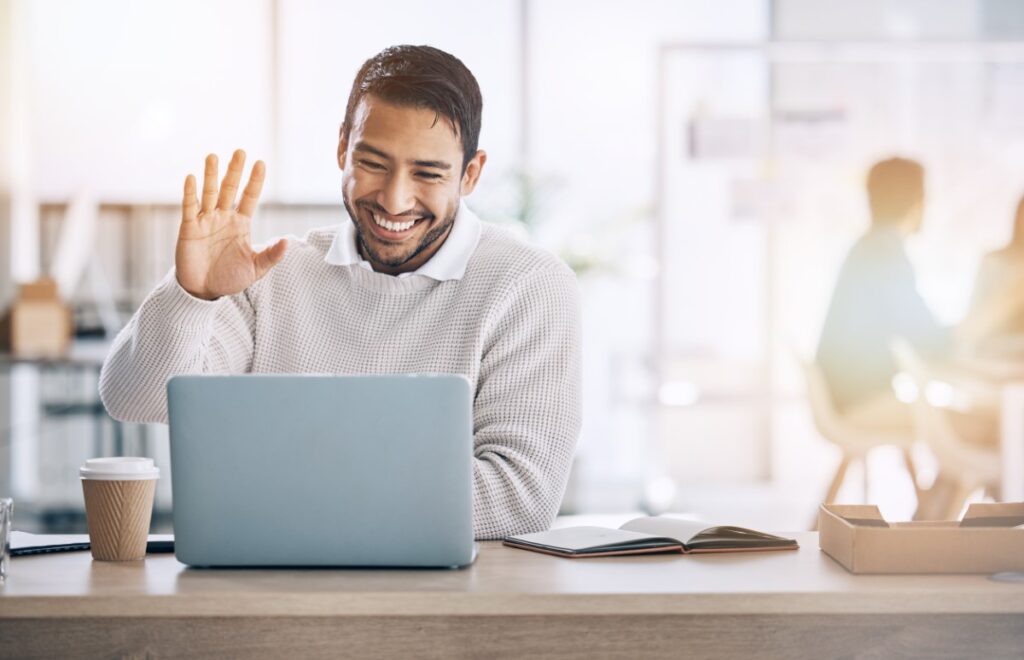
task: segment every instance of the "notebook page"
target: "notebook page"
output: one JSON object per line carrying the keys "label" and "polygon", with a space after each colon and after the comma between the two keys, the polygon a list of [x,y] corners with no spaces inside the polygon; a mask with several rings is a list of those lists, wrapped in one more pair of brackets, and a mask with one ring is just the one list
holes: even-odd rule
{"label": "notebook page", "polygon": [[649,538],[646,534],[592,526],[578,526],[518,535],[509,538],[572,551],[580,551],[603,546],[613,546],[644,541]]}
{"label": "notebook page", "polygon": [[666,517],[642,517],[630,521],[622,525],[619,529],[650,534],[658,536],[664,536],[678,540],[684,544],[702,531],[712,526],[704,521],[697,521]]}

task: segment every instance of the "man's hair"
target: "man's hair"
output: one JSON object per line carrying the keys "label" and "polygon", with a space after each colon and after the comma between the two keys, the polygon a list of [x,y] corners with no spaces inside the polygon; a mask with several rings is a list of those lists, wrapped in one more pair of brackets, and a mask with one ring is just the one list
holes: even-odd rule
{"label": "man's hair", "polygon": [[875,163],[868,174],[867,189],[872,217],[872,222],[877,225],[900,223],[914,207],[922,202],[924,194],[924,176],[923,167],[915,161],[897,157]]}
{"label": "man's hair", "polygon": [[436,114],[435,123],[442,116],[448,121],[463,147],[463,171],[477,150],[482,111],[482,98],[476,78],[459,59],[441,50],[428,46],[397,45],[387,48],[365,62],[354,79],[341,128],[341,137],[347,139],[352,127],[353,115],[361,99],[369,93],[394,105],[433,110]]}

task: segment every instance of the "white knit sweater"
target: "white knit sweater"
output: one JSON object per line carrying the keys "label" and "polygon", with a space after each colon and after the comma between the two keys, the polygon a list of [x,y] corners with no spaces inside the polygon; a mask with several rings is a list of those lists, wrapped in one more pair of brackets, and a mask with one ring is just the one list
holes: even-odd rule
{"label": "white knit sweater", "polygon": [[311,231],[304,240],[291,239],[285,259],[243,293],[213,301],[198,300],[180,288],[173,271],[150,294],[115,341],[100,375],[100,395],[112,417],[126,421],[167,423],[166,380],[172,375],[190,373],[450,373],[467,375],[474,389],[474,533],[480,540],[548,529],[563,495],[580,426],[580,350],[578,295],[573,272],[552,255],[522,243],[501,229],[486,224],[462,278],[440,282],[423,276],[397,278],[353,265],[340,267],[324,261],[338,227]]}

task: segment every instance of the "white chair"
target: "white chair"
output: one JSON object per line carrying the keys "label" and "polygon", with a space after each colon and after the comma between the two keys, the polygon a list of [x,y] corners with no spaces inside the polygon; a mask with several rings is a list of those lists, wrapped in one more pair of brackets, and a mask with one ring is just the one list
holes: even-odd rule
{"label": "white chair", "polygon": [[917,485],[916,472],[910,450],[915,440],[914,434],[865,428],[849,423],[835,407],[824,374],[816,362],[801,360],[807,384],[808,398],[814,423],[819,433],[842,451],[842,459],[825,495],[824,504],[833,503],[852,463],[858,461],[862,462],[865,487],[865,499],[867,499],[868,465],[866,458],[869,451],[879,446],[895,446],[900,448],[915,490],[915,494],[921,496]]}
{"label": "white chair", "polygon": [[[953,423],[952,416],[960,395],[978,388],[976,383],[959,384],[951,379],[940,379],[933,376],[930,369],[909,342],[904,339],[897,339],[892,342],[892,350],[899,368],[910,377],[917,390],[917,395],[913,403],[913,418],[917,437],[927,444],[936,457],[940,478],[949,481],[949,493],[925,492],[919,498],[919,507],[914,519],[955,519],[972,493],[982,488],[986,494],[998,500],[1001,476],[1000,458],[996,441],[986,446],[965,439]],[[946,501],[933,502],[928,500],[942,496]]]}

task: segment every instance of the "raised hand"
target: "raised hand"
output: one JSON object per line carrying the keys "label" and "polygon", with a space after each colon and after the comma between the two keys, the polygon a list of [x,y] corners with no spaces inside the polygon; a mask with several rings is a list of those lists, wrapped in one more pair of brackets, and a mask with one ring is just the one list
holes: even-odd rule
{"label": "raised hand", "polygon": [[251,225],[265,177],[265,164],[261,161],[256,161],[238,207],[233,207],[244,167],[245,153],[238,149],[233,155],[219,190],[217,186],[218,162],[216,155],[211,154],[206,158],[201,207],[197,198],[195,177],[188,175],[184,187],[183,212],[175,255],[176,273],[179,284],[193,296],[208,300],[240,292],[262,277],[285,256],[287,244],[283,238],[257,254],[251,246]]}

